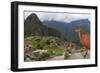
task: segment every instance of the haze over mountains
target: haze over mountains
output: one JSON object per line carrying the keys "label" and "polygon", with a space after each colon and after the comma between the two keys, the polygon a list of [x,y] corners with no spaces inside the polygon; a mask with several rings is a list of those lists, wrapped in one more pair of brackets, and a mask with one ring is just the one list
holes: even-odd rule
{"label": "haze over mountains", "polygon": [[44,21],[43,24],[47,26],[55,29],[59,31],[68,39],[72,40],[73,41],[77,39],[78,39],[78,37],[76,33],[74,32],[75,28],[80,27],[83,31],[81,32],[89,33],[90,31],[90,23],[88,19],[83,19],[79,20],[73,21],[69,23],[68,23],[56,21]]}
{"label": "haze over mountains", "polygon": [[26,37],[34,35],[42,36],[46,36],[44,35],[48,36],[52,36],[61,37],[62,39],[62,37],[71,40],[69,41],[74,41],[74,42],[80,39],[78,37],[77,35],[74,31],[74,29],[78,27],[79,25],[81,29],[82,27],[83,32],[88,33],[90,32],[90,21],[87,19],[82,19],[70,22],[71,23],[67,23],[59,21],[51,20],[49,21],[45,20],[47,21],[42,21],[41,23],[41,19],[39,19],[37,15],[34,13],[33,13],[29,15],[26,19],[24,23],[24,36]]}

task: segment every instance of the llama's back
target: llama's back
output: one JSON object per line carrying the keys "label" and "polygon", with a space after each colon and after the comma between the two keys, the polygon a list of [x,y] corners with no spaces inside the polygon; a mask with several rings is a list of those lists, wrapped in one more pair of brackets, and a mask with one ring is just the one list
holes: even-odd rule
{"label": "llama's back", "polygon": [[86,49],[90,49],[90,34],[82,34],[81,33],[80,40],[82,44]]}

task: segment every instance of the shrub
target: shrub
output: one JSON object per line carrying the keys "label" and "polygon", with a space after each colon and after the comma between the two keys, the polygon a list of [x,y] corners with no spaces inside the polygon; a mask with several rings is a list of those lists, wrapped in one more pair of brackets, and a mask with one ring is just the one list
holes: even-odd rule
{"label": "shrub", "polygon": [[36,61],[44,61],[46,60],[50,57],[50,53],[48,52],[45,52],[41,53],[36,54],[38,53],[35,54],[34,52],[34,55],[32,59]]}
{"label": "shrub", "polygon": [[47,52],[48,53],[42,53],[41,58],[41,60],[47,60],[50,56],[51,55]]}
{"label": "shrub", "polygon": [[69,57],[69,53],[67,52],[65,52],[64,57],[64,59],[68,59]]}
{"label": "shrub", "polygon": [[43,49],[43,45],[42,44],[38,44],[36,47],[36,48],[41,49]]}

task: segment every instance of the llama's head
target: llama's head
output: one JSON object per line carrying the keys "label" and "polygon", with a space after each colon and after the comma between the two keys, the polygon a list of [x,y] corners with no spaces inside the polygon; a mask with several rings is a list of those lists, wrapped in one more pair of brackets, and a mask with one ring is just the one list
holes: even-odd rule
{"label": "llama's head", "polygon": [[78,33],[79,31],[80,33],[81,29],[82,28],[78,27],[77,28],[76,27],[74,31]]}

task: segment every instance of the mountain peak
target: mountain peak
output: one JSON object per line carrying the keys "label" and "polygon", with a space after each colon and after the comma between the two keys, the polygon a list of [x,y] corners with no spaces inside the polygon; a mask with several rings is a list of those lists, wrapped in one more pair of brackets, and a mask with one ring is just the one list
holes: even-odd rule
{"label": "mountain peak", "polygon": [[38,18],[36,14],[34,13],[30,14],[27,18],[28,19]]}
{"label": "mountain peak", "polygon": [[38,16],[34,13],[33,13],[29,15],[32,16],[36,16],[36,17]]}

